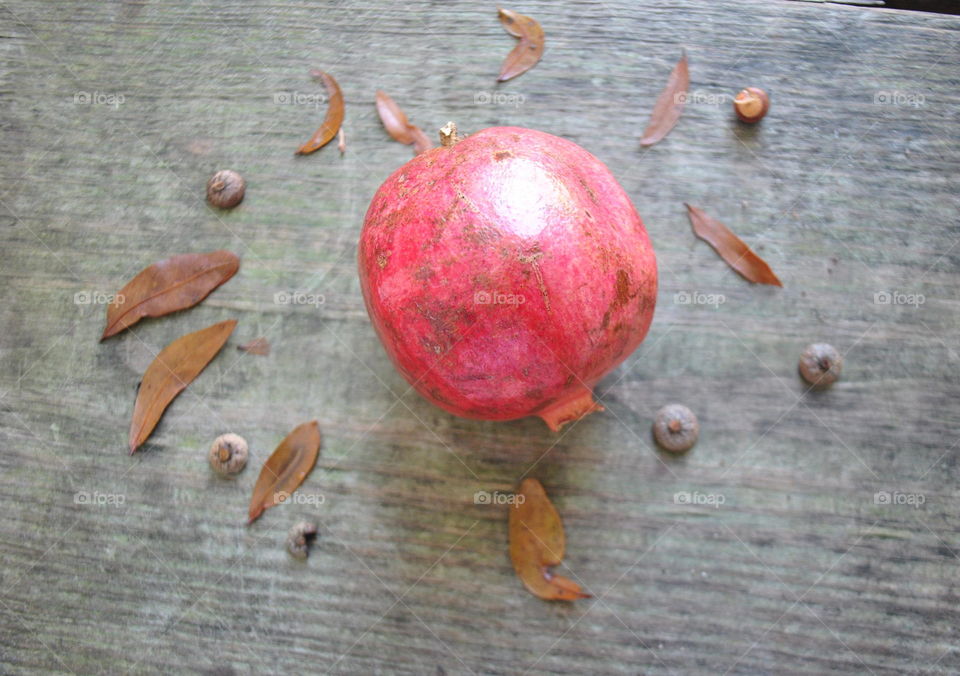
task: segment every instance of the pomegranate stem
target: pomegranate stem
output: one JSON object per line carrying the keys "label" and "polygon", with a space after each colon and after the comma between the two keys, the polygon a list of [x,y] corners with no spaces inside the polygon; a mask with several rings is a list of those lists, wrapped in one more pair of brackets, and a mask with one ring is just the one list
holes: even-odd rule
{"label": "pomegranate stem", "polygon": [[457,133],[457,126],[455,122],[449,120],[439,131],[440,140],[442,147],[450,147],[459,141]]}
{"label": "pomegranate stem", "polygon": [[577,420],[591,413],[604,410],[604,407],[596,403],[593,398],[592,393],[588,388],[582,387],[570,395],[552,404],[537,415],[542,418],[552,431],[557,432],[567,423]]}

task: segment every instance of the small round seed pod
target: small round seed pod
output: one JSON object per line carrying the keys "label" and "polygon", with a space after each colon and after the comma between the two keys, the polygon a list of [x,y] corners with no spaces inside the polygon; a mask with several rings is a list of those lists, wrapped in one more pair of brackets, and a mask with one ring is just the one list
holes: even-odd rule
{"label": "small round seed pod", "polygon": [[248,457],[248,444],[243,438],[236,434],[228,433],[217,437],[211,446],[208,456],[211,467],[218,473],[225,476],[237,474],[244,468]]}
{"label": "small round seed pod", "polygon": [[814,389],[822,389],[831,385],[840,377],[843,363],[842,356],[833,346],[825,343],[809,344],[801,354],[799,362],[799,371],[804,380],[808,382]]}
{"label": "small round seed pod", "polygon": [[653,426],[653,435],[658,444],[666,450],[676,453],[687,451],[696,443],[699,435],[699,425],[696,417],[690,409],[680,404],[670,404],[662,408],[657,412]]}
{"label": "small round seed pod", "polygon": [[318,531],[316,524],[307,521],[303,521],[294,525],[288,532],[286,542],[286,549],[292,556],[298,559],[306,559],[308,555],[308,549],[310,544],[316,537]]}
{"label": "small round seed pod", "polygon": [[754,123],[759,121],[766,115],[770,105],[769,98],[765,91],[759,88],[753,87],[748,87],[739,92],[734,99],[733,103],[734,109],[739,119],[746,123]]}
{"label": "small round seed pod", "polygon": [[215,173],[208,181],[206,192],[209,203],[217,208],[228,209],[234,207],[242,201],[245,191],[245,180],[237,173],[231,170],[222,170]]}

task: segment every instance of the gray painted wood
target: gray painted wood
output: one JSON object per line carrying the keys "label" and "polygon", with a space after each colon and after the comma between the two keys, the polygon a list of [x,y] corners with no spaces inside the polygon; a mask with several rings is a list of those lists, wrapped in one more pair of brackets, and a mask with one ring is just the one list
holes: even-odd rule
{"label": "gray painted wood", "polygon": [[[513,45],[490,7],[471,3],[199,3],[87,2],[59,8],[34,0],[0,5],[0,506],[0,671],[7,673],[526,673],[953,673],[960,669],[958,649],[958,272],[958,75],[960,24],[956,18],[809,3],[617,1],[560,4],[538,0],[514,7],[541,20],[549,40],[543,62],[517,80],[494,87],[500,61]],[[539,128],[577,141],[605,161],[635,201],[655,244],[662,272],[658,309],[648,340],[597,391],[608,409],[554,436],[537,419],[497,424],[456,419],[422,401],[390,366],[364,314],[355,272],[355,244],[366,205],[380,182],[412,153],[382,132],[372,102],[382,87],[425,129],[455,118],[464,132],[504,123]],[[548,604],[529,596],[515,579],[506,552],[506,507],[473,504],[475,491],[509,491],[523,475],[540,477],[566,521],[566,572],[596,596],[574,605]],[[105,312],[100,300],[149,263],[175,253],[225,247],[242,255],[241,272],[200,306],[97,343]],[[229,346],[171,407],[144,452],[128,458],[124,444],[138,379],[154,354],[175,337],[231,316],[241,322]],[[246,507],[260,464],[290,428],[317,417],[325,436],[321,460],[300,493],[322,504],[283,504],[246,528]],[[689,232],[684,200],[722,220],[765,256],[786,286],[781,290],[748,285]],[[666,141],[641,151],[638,134],[682,46],[690,55],[693,100]],[[317,66],[337,76],[347,99],[347,155],[331,146],[305,159],[292,154],[324,115],[306,71]],[[701,416],[701,441],[684,459],[665,458],[650,447],[649,426],[655,409],[671,401],[685,402]],[[830,341],[846,354],[844,378],[829,392],[808,394],[795,373],[799,350],[814,340]],[[251,443],[251,466],[233,482],[213,477],[204,458],[210,440],[231,430]],[[202,188],[212,171],[230,167],[248,180],[246,201],[230,214],[207,209]],[[773,109],[760,126],[735,123],[728,98],[746,84],[767,88]],[[302,516],[318,520],[322,535],[305,565],[282,550],[286,529]],[[274,344],[270,357],[243,356],[233,346],[262,334]],[[317,306],[275,303],[275,293],[322,294]],[[923,294],[922,305],[876,304],[880,293]],[[723,295],[719,306],[678,303],[678,293]],[[724,500],[718,507],[676,504],[682,491]],[[917,498],[923,505],[875,504],[879,490]],[[115,503],[79,505],[77,494]]]}

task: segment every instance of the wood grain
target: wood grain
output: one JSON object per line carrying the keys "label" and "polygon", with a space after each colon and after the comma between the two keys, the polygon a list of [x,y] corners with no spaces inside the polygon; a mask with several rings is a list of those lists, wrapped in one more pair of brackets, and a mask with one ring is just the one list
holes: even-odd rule
{"label": "wood grain", "polygon": [[[515,8],[540,20],[549,44],[542,61],[521,79],[495,86],[506,39],[494,6],[468,2],[228,3],[79,2],[61,13],[36,0],[0,4],[0,507],[0,670],[4,673],[379,673],[422,674],[956,673],[960,536],[957,501],[960,407],[958,60],[958,18],[813,3],[627,1],[563,3],[533,0]],[[368,201],[384,178],[411,155],[382,130],[372,99],[378,87],[390,92],[430,135],[450,119],[465,133],[500,124],[534,127],[575,140],[606,162],[634,200],[654,241],[662,274],[658,310],[648,340],[597,391],[606,409],[554,436],[537,420],[498,424],[455,419],[419,399],[393,371],[366,318],[355,274],[355,243]],[[106,344],[98,344],[104,309],[97,301],[151,262],[179,252],[222,249],[241,255],[239,275],[196,308],[161,320],[144,320]],[[474,504],[476,491],[509,491],[523,475],[539,478],[564,519],[567,545],[562,573],[595,596],[571,606],[535,600],[516,580],[507,553],[507,506]],[[141,453],[130,459],[122,452],[136,384],[155,351],[178,336],[231,317],[239,318],[238,336],[265,336],[274,348],[264,359],[225,350],[172,406]],[[315,417],[325,437],[323,457],[300,491],[315,502],[280,505],[247,529],[244,510],[259,466],[286,431]],[[785,289],[754,288],[732,273],[690,232],[682,202],[709,206],[779,272]],[[305,73],[314,67],[336,74],[344,94],[349,152],[290,157],[325,111]],[[636,141],[681,47],[690,58],[690,98],[675,130],[645,150]],[[653,412],[673,400],[689,405],[700,417],[701,441],[681,460],[657,455],[648,434]],[[813,341],[829,341],[845,354],[844,378],[826,393],[807,393],[796,372],[799,352]],[[213,476],[204,457],[210,441],[232,431],[251,442],[249,467],[232,482]],[[246,199],[229,214],[205,206],[204,181],[225,167],[247,178]],[[758,126],[735,122],[729,99],[744,86],[762,86],[771,96],[771,111]],[[286,530],[303,517],[318,522],[320,534],[306,564],[282,549]],[[920,507],[874,502],[880,491],[924,498]],[[711,497],[719,506],[678,504],[677,493]]]}

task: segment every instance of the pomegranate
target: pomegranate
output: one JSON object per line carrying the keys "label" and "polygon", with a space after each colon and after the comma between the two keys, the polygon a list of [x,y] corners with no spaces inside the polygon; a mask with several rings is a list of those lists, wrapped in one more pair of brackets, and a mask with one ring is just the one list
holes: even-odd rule
{"label": "pomegranate", "polygon": [[358,251],[361,287],[371,321],[395,366],[422,396],[451,413],[470,418],[500,421],[538,415],[555,431],[567,422],[602,408],[593,400],[591,388],[641,344],[653,317],[657,285],[656,261],[647,233],[632,203],[604,164],[577,144],[543,132],[513,127],[489,128],[459,140],[452,122],[441,130],[442,146],[422,153],[392,174],[379,189],[367,212]]}

